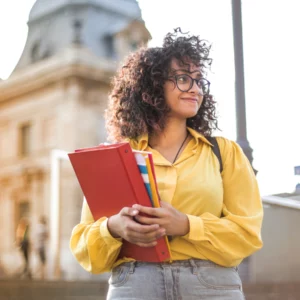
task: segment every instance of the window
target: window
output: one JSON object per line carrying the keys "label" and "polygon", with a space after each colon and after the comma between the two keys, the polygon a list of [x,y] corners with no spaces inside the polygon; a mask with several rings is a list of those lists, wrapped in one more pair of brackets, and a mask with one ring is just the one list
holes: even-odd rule
{"label": "window", "polygon": [[114,41],[114,37],[110,35],[108,35],[104,37],[104,42],[105,52],[106,56],[110,58],[114,58],[116,54],[115,51]]}
{"label": "window", "polygon": [[20,127],[20,152],[19,150],[20,155],[25,156],[29,155],[32,151],[32,147],[31,134],[32,129],[30,124],[25,124]]}
{"label": "window", "polygon": [[19,203],[18,208],[18,219],[25,218],[29,218],[30,214],[30,205],[28,201],[23,201]]}

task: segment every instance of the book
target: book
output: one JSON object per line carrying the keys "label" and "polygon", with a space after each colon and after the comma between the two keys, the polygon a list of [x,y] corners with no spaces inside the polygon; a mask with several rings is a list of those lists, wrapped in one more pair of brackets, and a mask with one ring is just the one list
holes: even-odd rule
{"label": "book", "polygon": [[148,173],[147,164],[146,165],[145,155],[147,155],[147,152],[143,153],[139,151],[133,151],[138,167],[140,172],[149,197],[152,205],[154,208],[153,197],[151,190],[150,181]]}
{"label": "book", "polygon": [[147,190],[149,189],[150,190],[149,195],[152,201],[152,206],[155,207],[160,207],[160,203],[159,202],[160,200],[156,182],[155,175],[154,165],[153,161],[152,154],[151,152],[133,150],[134,154],[136,158],[138,165],[142,167],[141,168],[144,174],[146,173],[145,179],[147,183]]}
{"label": "book", "polygon": [[[133,152],[129,143],[116,143],[118,144],[104,145],[88,148],[78,149],[73,153],[68,154],[71,163],[74,170],[80,186],[88,204],[94,219],[97,220],[102,217],[109,217],[118,213],[124,207],[130,207],[134,204],[139,204],[145,206],[153,206],[149,196]],[[165,238],[163,237],[157,240],[157,245],[153,247],[140,247],[125,240],[123,242],[119,257],[129,257],[139,261],[158,262],[169,260],[170,256],[169,246]]]}
{"label": "book", "polygon": [[[151,198],[153,207],[160,207],[160,200],[156,179],[154,165],[152,154],[151,152],[133,150],[134,154],[136,158],[138,165],[141,165],[143,173],[147,173],[147,187],[149,181],[150,191],[149,195]],[[164,237],[169,252],[171,252],[169,242],[169,240],[167,236]],[[146,165],[146,170],[145,168]]]}

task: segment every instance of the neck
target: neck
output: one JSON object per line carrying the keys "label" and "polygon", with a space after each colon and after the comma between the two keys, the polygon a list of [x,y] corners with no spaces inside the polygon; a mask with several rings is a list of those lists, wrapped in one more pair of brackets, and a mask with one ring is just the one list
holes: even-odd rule
{"label": "neck", "polygon": [[165,148],[169,147],[176,146],[180,143],[186,138],[187,134],[187,132],[186,121],[182,122],[178,122],[178,120],[174,120],[170,119],[167,123],[165,128],[162,132],[158,132],[150,136],[149,137],[149,144],[154,148]]}

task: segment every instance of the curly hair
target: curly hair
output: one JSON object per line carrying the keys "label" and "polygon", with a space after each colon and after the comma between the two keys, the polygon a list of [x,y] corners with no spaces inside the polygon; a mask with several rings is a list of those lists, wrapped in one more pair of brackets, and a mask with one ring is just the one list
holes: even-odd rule
{"label": "curly hair", "polygon": [[[121,141],[127,138],[132,139],[136,139],[143,134],[147,133],[150,135],[157,131],[162,131],[165,127],[169,108],[166,103],[164,96],[164,84],[168,77],[171,61],[175,58],[180,64],[188,67],[192,63],[200,68],[202,76],[210,66],[212,61],[209,57],[210,46],[205,40],[201,40],[199,36],[190,36],[182,33],[179,27],[173,33],[169,33],[164,37],[163,47],[142,48],[128,56],[124,64],[113,80],[113,87],[109,97],[109,104],[106,113],[106,127],[108,134],[108,140],[116,142]],[[197,114],[193,117],[187,119],[187,125],[206,136],[210,136],[213,129],[218,128],[215,110],[215,102],[211,94],[204,95],[202,104]]]}

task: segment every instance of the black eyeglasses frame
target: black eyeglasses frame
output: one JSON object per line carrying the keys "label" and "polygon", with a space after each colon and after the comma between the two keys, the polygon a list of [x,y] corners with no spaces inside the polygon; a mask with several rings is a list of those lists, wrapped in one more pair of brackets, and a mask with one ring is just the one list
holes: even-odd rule
{"label": "black eyeglasses frame", "polygon": [[[207,90],[209,91],[205,93],[201,93],[203,96],[209,94],[210,90],[210,83],[207,79],[202,77],[203,78],[192,78],[190,75],[186,74],[176,74],[178,75],[174,75],[167,78],[168,80],[172,80],[173,82],[172,78],[175,78],[175,82],[178,89],[182,92],[188,92],[193,86],[195,81],[196,83],[196,85],[203,90],[202,88],[202,84],[201,86],[199,86],[199,82],[201,81],[205,81],[208,87]],[[181,76],[186,76],[190,78],[191,80],[190,87],[186,90],[182,90],[178,85],[178,77],[180,77]]]}

